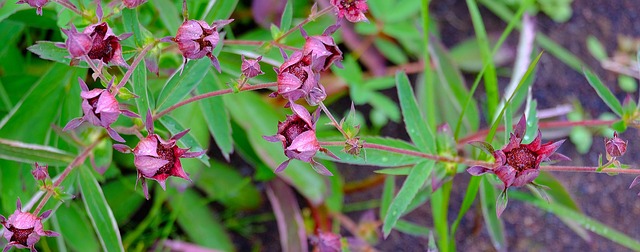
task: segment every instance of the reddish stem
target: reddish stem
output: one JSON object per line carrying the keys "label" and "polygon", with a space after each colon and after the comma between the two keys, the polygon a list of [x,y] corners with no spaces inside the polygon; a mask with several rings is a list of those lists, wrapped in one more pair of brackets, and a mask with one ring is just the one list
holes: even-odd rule
{"label": "reddish stem", "polygon": [[138,54],[132,63],[132,64],[125,74],[121,80],[115,88],[116,92],[115,93],[126,84],[133,72],[137,66],[148,52],[151,49],[155,46],[155,42],[153,43],[148,45],[143,48],[139,55]]}
{"label": "reddish stem", "polygon": [[[153,120],[155,120],[180,107],[187,104],[200,100],[211,97],[232,93],[237,91],[231,88],[229,89],[219,90],[194,96],[188,99],[182,101],[164,110],[159,112],[153,116]],[[270,82],[272,83],[267,83],[252,85],[248,85],[243,87],[238,90],[240,91],[248,91],[268,88],[277,86],[277,82]]]}
{"label": "reddish stem", "polygon": [[47,191],[43,198],[39,203],[35,210],[34,210],[33,214],[37,216],[42,209],[53,194],[54,193],[54,189],[59,187],[60,185],[73,169],[74,168],[80,165],[84,162],[91,152],[101,141],[104,136],[102,136],[81,152],[65,169],[51,187],[53,189]]}

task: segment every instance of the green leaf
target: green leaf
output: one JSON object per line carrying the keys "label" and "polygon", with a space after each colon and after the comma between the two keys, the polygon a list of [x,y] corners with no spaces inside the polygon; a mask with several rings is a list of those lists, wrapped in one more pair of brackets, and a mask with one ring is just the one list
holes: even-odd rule
{"label": "green leaf", "polygon": [[619,116],[623,116],[623,111],[622,106],[619,101],[614,95],[601,81],[594,73],[589,70],[585,68],[583,72],[586,78],[589,83],[595,90],[601,99],[608,105],[611,110]]}
{"label": "green leaf", "polygon": [[398,65],[404,64],[408,62],[408,58],[403,50],[396,44],[385,39],[377,38],[373,41],[375,45],[382,54],[389,60],[395,64]]}
{"label": "green leaf", "polygon": [[137,47],[142,47],[144,44],[144,40],[145,40],[140,28],[140,23],[138,19],[138,14],[137,9],[122,8],[122,14],[125,31],[133,34],[133,39]]}
{"label": "green leaf", "polygon": [[393,197],[395,193],[395,176],[386,176],[385,178],[383,190],[382,192],[379,216],[385,216],[387,215],[387,211],[389,208],[393,199]]}
{"label": "green leaf", "polygon": [[229,237],[222,224],[212,214],[212,210],[207,207],[207,200],[201,197],[193,190],[187,190],[182,193],[175,192],[175,197],[168,201],[170,205],[178,214],[177,221],[181,228],[191,240],[198,244],[206,247],[223,251],[233,251],[233,245]]}
{"label": "green leaf", "polygon": [[228,19],[236,8],[237,4],[238,4],[239,0],[227,0],[223,1],[215,1],[211,8],[212,11],[208,11],[204,13],[206,13],[206,17],[203,18],[203,20],[213,20]]}
{"label": "green leaf", "polygon": [[629,76],[623,75],[619,75],[618,78],[618,83],[620,88],[624,91],[628,93],[632,93],[636,92],[638,88],[638,84],[635,78],[633,78]]}
{"label": "green leaf", "polygon": [[481,205],[483,217],[493,245],[497,251],[508,251],[504,228],[503,224],[501,219],[499,219],[496,213],[496,204],[495,202],[498,197],[498,193],[495,187],[489,182],[488,177],[483,176],[480,186]]}
{"label": "green leaf", "polygon": [[174,1],[164,0],[154,0],[154,4],[151,6],[154,6],[159,14],[160,19],[164,25],[165,29],[169,31],[169,33],[174,34],[178,29],[181,23],[180,21],[188,17],[181,17]]}
{"label": "green leaf", "polygon": [[293,1],[287,1],[283,12],[281,17],[280,28],[281,31],[286,31],[290,29],[291,27],[292,20],[293,16]]}
{"label": "green leaf", "polygon": [[308,251],[307,240],[304,223],[300,221],[302,218],[301,212],[293,190],[285,183],[279,179],[274,179],[268,183],[266,192],[272,207],[278,226],[278,230],[280,234],[280,242],[283,251]]}
{"label": "green leaf", "polygon": [[[222,97],[209,97],[211,98],[204,99],[199,102],[203,116],[207,124],[209,131],[213,137],[223,156],[228,160],[230,155],[233,151],[233,143],[230,120],[229,114]],[[211,85],[207,84],[199,85],[197,89],[198,94],[202,94],[222,89],[222,85],[218,82],[216,78],[213,78],[213,70],[210,70],[206,78],[207,80],[211,80],[212,84]]]}
{"label": "green leaf", "polygon": [[23,10],[31,8],[31,7],[26,4],[18,4],[14,1],[10,1],[6,0],[8,1],[3,1],[3,5],[4,4],[2,8],[0,8],[0,22],[4,20],[15,13],[21,10]]}
{"label": "green leaf", "polygon": [[587,48],[593,57],[600,61],[607,59],[608,57],[605,47],[602,44],[597,38],[591,35],[587,37],[586,42]]}
{"label": "green leaf", "polygon": [[214,168],[210,169],[202,169],[197,180],[195,180],[196,186],[206,193],[209,198],[216,200],[228,207],[233,209],[246,210],[255,209],[259,207],[262,202],[261,195],[252,182],[251,177],[244,177],[235,169],[225,164],[211,160]]}
{"label": "green leaf", "polygon": [[132,176],[120,177],[115,180],[103,185],[104,195],[113,212],[116,221],[122,225],[126,224],[144,202],[144,197],[141,193],[141,189],[136,191],[135,184],[136,186],[136,175],[130,175]]}
{"label": "green leaf", "polygon": [[[70,65],[71,59],[68,51],[64,48],[60,48],[56,46],[54,42],[48,41],[37,41],[36,44],[30,46],[26,49],[39,56],[39,57],[43,59],[61,63],[65,65]],[[76,67],[88,68],[89,66],[82,60]]]}
{"label": "green leaf", "polygon": [[154,103],[152,94],[150,92],[150,88],[148,87],[147,76],[147,72],[146,63],[142,60],[137,67],[133,72],[131,78],[132,83],[131,87],[134,93],[140,97],[135,99],[138,115],[144,117],[148,111],[152,108]]}
{"label": "green leaf", "polygon": [[583,214],[569,208],[560,204],[550,204],[544,200],[536,198],[531,195],[520,192],[515,191],[511,192],[511,197],[518,200],[528,203],[559,216],[572,220],[578,223],[588,230],[630,249],[636,251],[640,251],[640,243],[639,241],[620,232],[598,221],[588,217]]}
{"label": "green leaf", "polygon": [[124,251],[119,229],[113,213],[104,196],[102,189],[98,183],[91,170],[88,167],[82,166],[75,169],[80,169],[80,178],[78,181],[79,184],[83,202],[87,212],[100,241],[103,250],[108,251]]}
{"label": "green leaf", "polygon": [[[525,134],[522,141],[522,144],[528,144],[532,142],[538,134],[538,127],[537,108],[537,104],[536,100],[531,100],[528,106],[527,107],[528,111],[525,111],[526,115],[526,129]],[[509,116],[508,114],[505,116]]]}
{"label": "green leaf", "polygon": [[[172,135],[174,135],[181,132],[185,130],[186,128],[180,124],[177,120],[172,117],[168,115],[165,115],[158,120],[167,128]],[[181,148],[189,148],[191,152],[196,152],[204,150],[199,142],[194,137],[191,132],[189,132],[177,141],[184,147]],[[209,161],[209,157],[205,154],[197,158],[208,167],[210,166]]]}
{"label": "green leaf", "polygon": [[185,68],[183,72],[177,71],[174,74],[167,82],[161,91],[157,99],[156,107],[156,111],[163,110],[179,102],[189,94],[190,94],[197,85],[210,85],[206,83],[201,83],[208,71],[208,68],[211,67],[211,62],[207,59],[201,59],[199,60],[191,60],[183,67]]}
{"label": "green leaf", "polygon": [[393,200],[390,205],[386,215],[384,216],[383,229],[384,236],[387,237],[407,208],[422,186],[428,179],[434,166],[434,160],[424,160],[415,165],[411,172],[408,176],[397,195]]}
{"label": "green leaf", "polygon": [[[464,198],[461,204],[460,210],[456,219],[451,226],[450,233],[450,237],[455,237],[454,235],[458,227],[461,220],[469,209],[475,200],[480,186],[481,178],[483,177],[476,176],[472,176],[467,186],[467,190],[466,190]],[[451,243],[456,242],[452,238]]]}
{"label": "green leaf", "polygon": [[99,243],[94,231],[87,216],[87,213],[74,202],[67,206],[63,205],[57,208],[55,212],[55,216],[60,224],[60,232],[66,244],[75,251],[96,251],[100,250]]}
{"label": "green leaf", "polygon": [[485,91],[487,98],[487,118],[491,119],[497,117],[493,116],[496,114],[500,95],[498,89],[497,76],[490,47],[488,38],[480,12],[477,5],[476,1],[472,0],[467,0],[466,2],[469,10],[476,35],[481,51],[484,65],[487,67],[484,76]]}
{"label": "green leaf", "polygon": [[431,229],[422,226],[418,224],[417,224],[407,221],[400,219],[397,223],[395,228],[399,231],[407,234],[419,237],[428,237],[430,232],[431,232]]}
{"label": "green leaf", "polygon": [[9,140],[0,138],[0,158],[30,164],[37,162],[43,164],[55,166],[63,166],[69,164],[74,158],[74,156],[64,151],[52,147],[32,144]]}
{"label": "green leaf", "polygon": [[410,85],[409,80],[406,74],[402,72],[398,72],[396,75],[396,82],[398,93],[398,98],[400,102],[402,113],[407,131],[411,139],[421,152],[431,152],[435,151],[435,138],[432,131],[427,125],[425,120],[421,112],[418,107],[416,99],[413,90]]}

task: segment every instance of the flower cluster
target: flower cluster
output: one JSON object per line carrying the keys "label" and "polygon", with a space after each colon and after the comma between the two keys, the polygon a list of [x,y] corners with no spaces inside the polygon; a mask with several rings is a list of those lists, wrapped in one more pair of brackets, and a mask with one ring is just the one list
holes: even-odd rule
{"label": "flower cluster", "polygon": [[136,166],[138,174],[138,180],[142,179],[141,183],[145,197],[149,200],[149,194],[145,179],[149,179],[157,181],[163,189],[166,189],[166,180],[171,176],[182,178],[186,180],[191,181],[188,175],[183,169],[179,158],[192,158],[202,156],[206,151],[191,152],[187,149],[180,148],[175,144],[178,140],[188,133],[189,129],[172,136],[169,140],[165,140],[154,133],[153,119],[149,110],[146,120],[146,128],[148,132],[148,136],[140,140],[136,147],[132,149],[126,145],[118,144],[112,145],[115,149],[121,152],[134,154],[134,165]]}
{"label": "flower cluster", "polygon": [[[539,130],[536,137],[531,143],[527,144],[522,143],[526,128],[526,121],[524,115],[517,124],[513,133],[511,133],[509,141],[506,146],[499,150],[493,150],[490,144],[482,142],[475,142],[474,145],[482,148],[494,156],[495,162],[493,167],[477,166],[473,166],[467,169],[467,172],[474,176],[478,176],[487,173],[493,173],[503,182],[504,188],[502,197],[506,197],[506,190],[510,187],[520,187],[532,183],[538,177],[540,170],[540,163],[545,162],[565,160],[569,160],[569,158],[561,154],[555,152],[565,140],[541,144],[541,133]],[[497,208],[498,216],[500,215],[506,206],[506,201],[504,205]]]}
{"label": "flower cluster", "polygon": [[42,236],[58,236],[59,234],[52,231],[44,230],[42,220],[46,219],[51,213],[51,209],[38,216],[28,212],[22,212],[22,205],[19,199],[17,201],[17,207],[14,213],[7,219],[4,216],[0,215],[0,223],[5,228],[4,233],[4,237],[9,242],[3,250],[4,251],[8,251],[12,246],[20,249],[25,248],[29,248],[32,252],[36,251],[35,245]]}
{"label": "flower cluster", "polygon": [[69,121],[63,130],[66,131],[71,130],[76,128],[86,121],[96,126],[103,127],[107,130],[108,134],[115,140],[120,142],[124,142],[124,139],[114,130],[109,126],[115,122],[120,114],[123,114],[130,117],[140,117],[136,114],[126,109],[120,109],[119,104],[114,95],[109,91],[113,83],[113,80],[108,84],[106,89],[97,88],[90,90],[85,82],[80,78],[78,78],[81,89],[80,97],[83,99],[82,104],[83,116]]}

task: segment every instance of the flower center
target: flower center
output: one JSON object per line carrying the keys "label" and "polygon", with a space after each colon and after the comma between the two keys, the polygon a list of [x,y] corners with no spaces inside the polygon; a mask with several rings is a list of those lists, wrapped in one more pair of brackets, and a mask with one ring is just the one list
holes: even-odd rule
{"label": "flower center", "polygon": [[521,146],[514,149],[509,152],[505,152],[506,160],[507,164],[514,168],[520,172],[531,169],[535,169],[536,155],[531,151],[527,148],[521,145]]}
{"label": "flower center", "polygon": [[286,140],[286,146],[290,146],[295,138],[302,133],[310,129],[306,123],[300,118],[297,115],[287,126],[283,131],[282,133],[284,136]]}
{"label": "flower center", "polygon": [[95,96],[97,97],[91,98],[87,100],[91,107],[92,107],[92,111],[96,117],[97,117],[100,121],[101,117],[100,113],[95,113],[95,112],[97,108],[98,101],[100,96]]}
{"label": "flower center", "polygon": [[174,152],[172,148],[166,146],[158,141],[157,146],[157,153],[160,158],[169,162],[160,168],[159,168],[155,175],[163,174],[167,174],[173,167],[175,162],[175,156]]}
{"label": "flower center", "polygon": [[13,236],[11,237],[10,242],[16,242],[24,246],[28,246],[27,245],[28,236],[32,233],[34,228],[24,229],[18,229],[11,225],[8,229],[9,231],[13,232]]}

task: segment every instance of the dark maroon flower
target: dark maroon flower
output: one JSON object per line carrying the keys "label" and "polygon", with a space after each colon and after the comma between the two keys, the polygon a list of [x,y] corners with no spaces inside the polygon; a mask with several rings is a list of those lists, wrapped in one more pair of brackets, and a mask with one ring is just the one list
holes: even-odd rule
{"label": "dark maroon flower", "polygon": [[48,165],[42,165],[44,166],[39,165],[36,161],[35,166],[35,167],[31,172],[35,179],[38,180],[44,181],[45,179],[49,178],[48,169]]}
{"label": "dark maroon flower", "polygon": [[282,52],[285,62],[276,70],[277,74],[278,90],[270,95],[272,97],[279,95],[288,100],[292,103],[299,99],[304,97],[309,105],[315,106],[326,98],[326,93],[324,88],[319,82],[319,74],[313,70],[311,66],[312,60],[312,56],[310,53],[305,55],[300,51],[295,51],[289,59],[284,52]]}
{"label": "dark maroon flower", "polygon": [[353,22],[368,21],[364,14],[368,9],[368,7],[365,0],[331,0],[330,2],[337,10],[338,18],[345,17],[348,21]]}
{"label": "dark maroon flower", "polygon": [[315,125],[320,113],[314,113],[313,119],[310,113],[302,106],[291,102],[292,115],[288,115],[286,121],[278,123],[278,131],[276,135],[272,136],[263,136],[264,139],[271,142],[282,142],[284,152],[288,159],[278,166],[275,171],[276,173],[284,170],[292,159],[296,159],[310,163],[317,172],[323,175],[332,176],[331,172],[327,170],[324,166],[313,159],[318,150],[336,159],[340,159],[326,149],[321,147],[316,137]]}
{"label": "dark maroon flower", "polygon": [[613,138],[609,139],[605,139],[605,148],[608,155],[615,158],[624,155],[626,151],[627,147],[628,141],[625,141],[618,137],[617,132],[614,132]]}
{"label": "dark maroon flower", "polygon": [[499,216],[506,206],[506,189],[512,186],[520,187],[530,183],[539,175],[539,167],[542,162],[565,160],[569,160],[569,158],[561,154],[555,152],[565,140],[542,144],[540,130],[532,142],[528,144],[522,144],[522,140],[526,129],[526,121],[524,115],[516,126],[514,131],[511,135],[508,144],[501,149],[494,151],[492,147],[487,143],[479,142],[473,144],[482,148],[494,156],[495,162],[493,167],[475,166],[466,169],[471,175],[478,176],[487,173],[495,173],[505,186],[501,196],[504,200],[499,202],[497,209]]}
{"label": "dark maroon flower", "polygon": [[36,11],[37,15],[42,15],[42,7],[48,3],[50,1],[48,0],[20,0],[16,3],[19,4],[27,4],[37,9]]}
{"label": "dark maroon flower", "polygon": [[185,66],[188,59],[199,59],[205,56],[209,57],[215,68],[220,72],[220,65],[216,57],[212,53],[212,52],[219,42],[219,28],[232,22],[233,18],[228,20],[221,20],[214,22],[210,25],[203,21],[199,20],[190,20],[184,21],[182,25],[179,28],[175,37],[171,39],[173,41],[178,44],[179,49],[183,54]]}
{"label": "dark maroon flower", "polygon": [[131,33],[123,34],[119,36],[116,36],[106,22],[87,26],[81,34],[72,26],[69,30],[61,29],[68,37],[67,41],[63,44],[57,44],[57,46],[67,49],[71,55],[72,59],[76,61],[86,55],[91,59],[98,60],[105,64],[111,63],[129,68],[122,55],[122,51],[120,41],[121,41],[131,36]]}
{"label": "dark maroon flower", "polygon": [[29,248],[32,252],[36,250],[35,245],[39,240],[41,236],[58,236],[58,233],[51,231],[45,231],[42,224],[42,220],[46,219],[51,214],[51,210],[46,211],[41,215],[39,217],[29,212],[22,212],[20,199],[17,199],[17,208],[13,214],[6,220],[4,216],[0,215],[0,224],[5,227],[4,236],[9,242],[3,250],[4,251],[8,251],[12,246],[20,249],[25,248]]}
{"label": "dark maroon flower", "polygon": [[166,189],[166,181],[170,176],[179,177],[191,181],[188,175],[183,169],[180,158],[194,158],[202,155],[207,151],[191,152],[187,149],[179,148],[175,142],[188,133],[188,129],[173,136],[168,141],[163,139],[154,132],[153,121],[149,110],[146,120],[146,127],[148,132],[148,136],[140,140],[136,147],[132,149],[126,145],[118,144],[112,146],[117,150],[124,153],[134,152],[134,163],[138,172],[138,180],[142,179],[141,184],[146,198],[149,199],[149,194],[145,179],[150,179],[155,180],[160,184],[163,189]]}
{"label": "dark maroon flower", "polygon": [[63,130],[65,131],[74,129],[81,125],[84,122],[88,122],[96,126],[103,127],[107,130],[108,134],[115,140],[120,142],[124,142],[124,139],[114,130],[109,126],[114,122],[115,122],[120,114],[131,117],[139,117],[138,115],[125,109],[120,109],[118,101],[110,91],[113,81],[108,84],[107,89],[100,89],[98,88],[90,90],[85,82],[80,78],[78,78],[81,89],[80,95],[83,100],[82,104],[83,116],[69,121]]}
{"label": "dark maroon flower", "polygon": [[123,4],[128,8],[134,8],[146,2],[148,0],[122,0]]}
{"label": "dark maroon flower", "polygon": [[332,25],[325,30],[321,36],[308,36],[306,32],[302,29],[301,30],[302,35],[306,40],[303,50],[303,55],[311,54],[312,62],[312,69],[317,72],[321,71],[325,71],[335,62],[338,67],[342,67],[340,63],[342,59],[342,53],[331,36],[339,27],[339,25]]}
{"label": "dark maroon flower", "polygon": [[243,54],[241,57],[242,59],[241,70],[244,75],[248,78],[252,78],[259,75],[264,74],[264,72],[262,71],[259,63],[262,58],[262,56],[257,57],[259,58],[253,59],[246,59]]}

